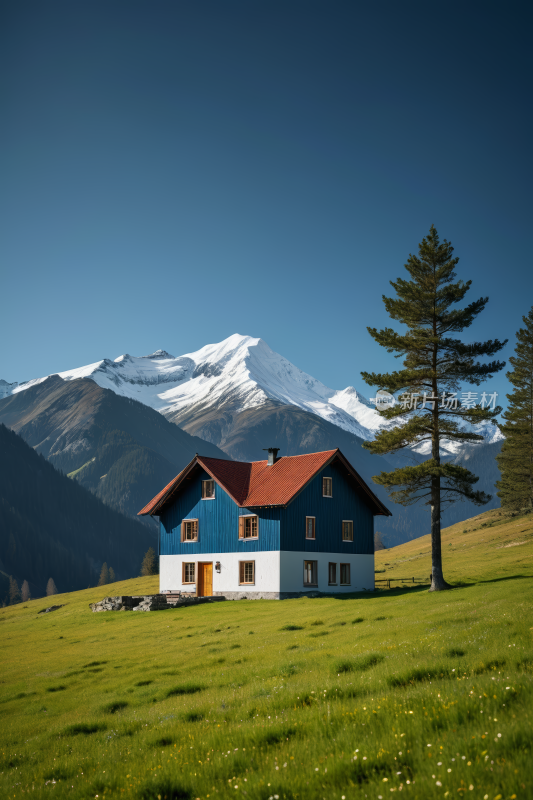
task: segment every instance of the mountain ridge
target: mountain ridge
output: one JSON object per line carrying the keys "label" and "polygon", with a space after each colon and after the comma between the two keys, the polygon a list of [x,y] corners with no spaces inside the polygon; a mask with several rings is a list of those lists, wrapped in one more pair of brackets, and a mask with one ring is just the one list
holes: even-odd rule
{"label": "mountain ridge", "polygon": [[[262,339],[234,334],[219,343],[206,345],[195,352],[175,357],[163,349],[146,356],[135,357],[125,353],[113,361],[107,358],[89,365],[56,374],[65,381],[89,378],[102,387],[143,403],[190,432],[198,429],[197,419],[215,409],[217,413],[237,414],[271,401],[298,407],[368,441],[381,429],[402,423],[390,422],[381,417],[373,404],[351,385],[339,391],[329,388],[271,349]],[[489,444],[503,438],[497,427],[485,423],[474,427]],[[40,378],[13,387],[12,394],[21,393],[47,379]],[[459,451],[454,443],[444,443],[443,454],[452,454]],[[463,421],[462,426],[467,429],[473,428]]]}
{"label": "mountain ridge", "polygon": [[[0,401],[0,421],[20,435],[36,452],[40,453],[58,469],[74,478],[110,506],[131,517],[167,483],[201,450],[214,457],[227,457],[218,447],[190,435],[150,408],[134,400],[120,396],[90,380],[78,379],[67,382],[55,376]],[[150,519],[143,524],[153,525]]]}

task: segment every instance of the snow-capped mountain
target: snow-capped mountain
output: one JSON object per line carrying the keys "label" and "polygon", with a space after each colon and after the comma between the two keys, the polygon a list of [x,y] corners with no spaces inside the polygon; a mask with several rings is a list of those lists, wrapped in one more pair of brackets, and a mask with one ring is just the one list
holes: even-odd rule
{"label": "snow-capped mountain", "polygon": [[[269,401],[298,407],[366,440],[373,439],[376,431],[390,424],[379,415],[372,403],[351,386],[339,391],[329,388],[276,353],[261,339],[235,334],[220,343],[207,345],[196,352],[175,357],[161,349],[147,356],[136,357],[126,354],[113,360],[105,359],[86,366],[58,373],[64,381],[88,377],[101,386],[123,396],[135,399],[155,409],[181,426],[196,415],[214,412],[234,415],[262,405]],[[498,428],[489,424],[475,426],[488,442],[502,438]],[[45,380],[48,376],[13,387],[11,393],[20,392]]]}
{"label": "snow-capped mountain", "polygon": [[13,393],[14,389],[18,386],[18,383],[9,383],[2,379],[0,379],[0,399],[8,396]]}

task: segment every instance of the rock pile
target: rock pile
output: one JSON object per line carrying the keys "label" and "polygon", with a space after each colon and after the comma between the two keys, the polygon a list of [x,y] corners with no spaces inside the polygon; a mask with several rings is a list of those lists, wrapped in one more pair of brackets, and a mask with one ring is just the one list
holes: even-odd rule
{"label": "rock pile", "polygon": [[174,593],[169,597],[164,594],[141,596],[109,596],[96,603],[90,604],[90,608],[94,612],[109,611],[148,611],[161,610],[192,605],[196,605],[208,602],[219,601],[225,600],[225,597],[190,597],[190,595],[181,595],[178,593]]}

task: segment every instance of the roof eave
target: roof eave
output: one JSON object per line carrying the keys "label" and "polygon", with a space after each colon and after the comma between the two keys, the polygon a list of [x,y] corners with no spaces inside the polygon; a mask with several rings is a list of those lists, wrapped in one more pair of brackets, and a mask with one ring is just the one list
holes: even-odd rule
{"label": "roof eave", "polygon": [[374,516],[392,516],[392,512],[386,507],[372,491],[364,480],[350,463],[341,452],[339,449],[336,454],[356,480],[364,491],[368,494],[373,503],[379,510]]}
{"label": "roof eave", "polygon": [[227,487],[223,485],[209,467],[203,461],[201,456],[195,456],[176,478],[165,494],[154,506],[150,511],[144,511],[151,504],[149,503],[137,514],[140,516],[157,516],[179,488],[183,482],[195,467],[197,465],[204,469],[223,491],[225,491],[238,506],[241,506],[241,502],[231,494]]}
{"label": "roof eave", "polygon": [[150,506],[149,502],[137,515],[148,516],[146,515],[157,516],[164,505],[174,492],[181,484],[185,478],[191,471],[197,461],[198,457],[196,455],[189,463],[176,477],[169,487],[167,491],[149,511],[144,510]]}

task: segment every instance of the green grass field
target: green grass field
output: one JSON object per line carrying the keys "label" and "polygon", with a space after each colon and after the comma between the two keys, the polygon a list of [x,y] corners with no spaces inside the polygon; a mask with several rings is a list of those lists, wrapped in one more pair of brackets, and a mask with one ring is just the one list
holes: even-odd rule
{"label": "green grass field", "polygon": [[[241,601],[150,613],[91,613],[88,605],[104,596],[101,588],[53,597],[64,608],[38,617],[36,613],[51,603],[41,600],[0,610],[2,641],[0,760],[0,797],[131,798],[165,800],[204,798],[313,799],[391,798],[397,791],[408,798],[460,798],[492,800],[533,797],[532,740],[533,672],[533,516],[507,520],[490,512],[446,531],[443,537],[445,575],[457,586],[451,592],[431,594],[422,586],[351,596],[280,601]],[[384,577],[422,577],[430,574],[428,537],[376,555],[376,568],[386,570]],[[108,587],[109,594],[154,593],[158,578],[131,580]]]}

